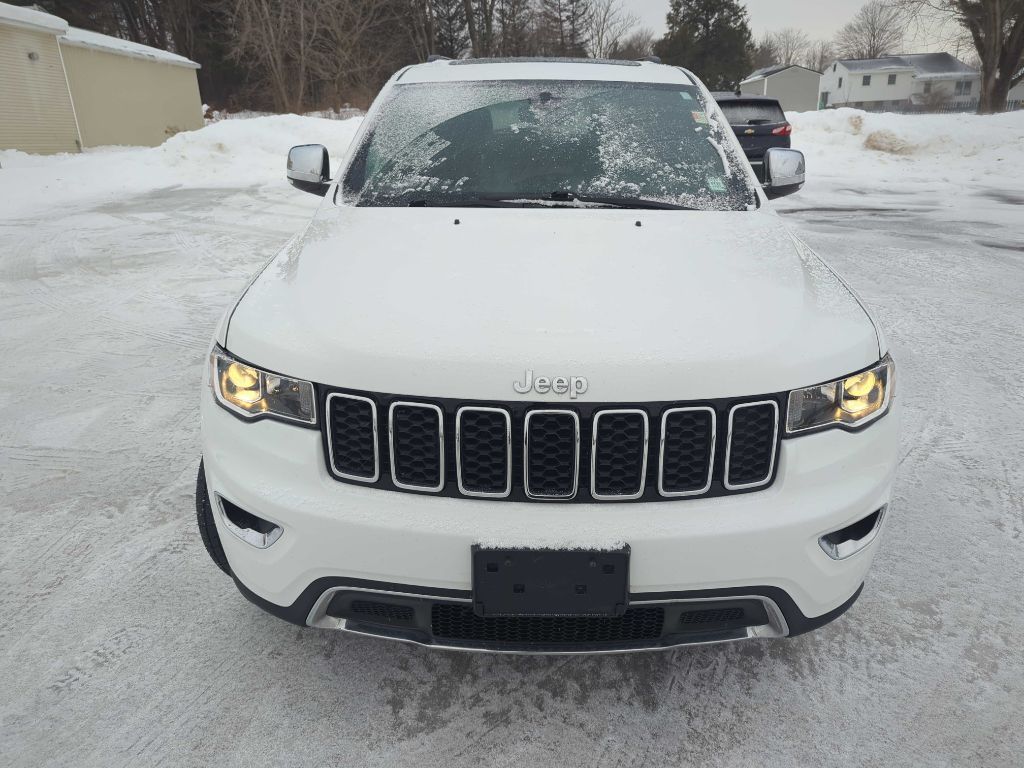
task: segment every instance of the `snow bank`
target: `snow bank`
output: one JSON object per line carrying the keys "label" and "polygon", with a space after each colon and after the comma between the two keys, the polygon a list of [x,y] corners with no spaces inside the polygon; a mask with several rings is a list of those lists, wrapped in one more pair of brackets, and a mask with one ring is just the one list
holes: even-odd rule
{"label": "snow bank", "polygon": [[787,113],[794,128],[793,142],[803,149],[830,151],[841,149],[849,152],[864,149],[897,155],[940,156],[953,159],[974,157],[987,151],[1004,152],[1015,147],[1019,151],[1024,140],[1024,111],[990,116],[980,116],[971,114],[903,115],[888,113],[868,113],[857,109],[842,108],[805,113]]}
{"label": "snow bank", "polygon": [[179,133],[156,148],[120,147],[101,147],[80,154],[32,155],[12,150],[0,151],[0,196],[6,216],[20,216],[53,205],[73,206],[143,194],[165,188],[245,188],[284,184],[287,151],[296,144],[321,143],[329,149],[335,168],[357,131],[362,119],[334,120],[292,115],[281,115],[217,122],[195,131]]}

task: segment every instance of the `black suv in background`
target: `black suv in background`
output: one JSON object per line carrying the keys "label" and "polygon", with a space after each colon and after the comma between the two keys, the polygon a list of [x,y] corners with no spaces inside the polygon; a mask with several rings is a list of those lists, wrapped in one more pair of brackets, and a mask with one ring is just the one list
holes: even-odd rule
{"label": "black suv in background", "polygon": [[765,182],[763,160],[766,150],[773,147],[790,148],[791,142],[792,126],[786,119],[783,109],[778,101],[768,97],[717,91],[713,96],[721,108],[738,139],[759,181]]}

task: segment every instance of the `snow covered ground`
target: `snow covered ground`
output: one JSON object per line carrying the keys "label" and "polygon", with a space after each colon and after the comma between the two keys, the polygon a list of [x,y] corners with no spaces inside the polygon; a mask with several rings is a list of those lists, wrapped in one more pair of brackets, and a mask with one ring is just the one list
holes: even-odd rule
{"label": "snow covered ground", "polygon": [[492,765],[629,766],[825,765],[1002,766],[1018,764],[1024,751],[1024,607],[1020,595],[1024,573],[1024,115],[899,117],[840,111],[793,116],[795,146],[808,152],[809,181],[803,192],[777,203],[793,227],[844,274],[876,311],[891,337],[905,409],[902,462],[887,536],[862,598],[846,617],[816,633],[794,639],[601,658],[495,657],[438,652],[286,626],[247,603],[207,558],[195,529],[192,496],[199,451],[197,425],[200,372],[214,323],[249,275],[302,225],[318,202],[284,183],[284,153],[294,143],[323,142],[338,158],[358,123],[290,117],[224,121],[150,149],[107,149],[56,158],[0,152],[0,662],[0,764],[15,766]]}

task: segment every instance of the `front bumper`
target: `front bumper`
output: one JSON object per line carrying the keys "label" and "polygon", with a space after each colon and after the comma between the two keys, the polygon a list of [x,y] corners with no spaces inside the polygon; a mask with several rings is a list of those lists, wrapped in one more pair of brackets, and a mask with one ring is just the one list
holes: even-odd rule
{"label": "front bumper", "polygon": [[[439,602],[458,603],[471,595],[470,550],[474,544],[509,547],[575,547],[610,549],[630,544],[630,605],[660,601],[675,611],[696,600],[756,598],[776,620],[686,642],[797,634],[832,619],[856,599],[878,545],[878,536],[854,556],[841,560],[830,559],[817,543],[820,536],[861,519],[889,502],[898,444],[898,407],[862,432],[825,431],[782,442],[776,483],[764,491],[737,496],[646,504],[527,504],[395,493],[340,483],[328,476],[319,432],[270,421],[243,423],[204,396],[202,408],[206,480],[215,509],[221,498],[279,525],[284,532],[272,546],[258,549],[229,532],[221,515],[215,515],[225,553],[242,592],[272,612],[297,623],[364,631],[438,645],[428,634],[410,634],[402,628],[329,615],[323,608],[328,590],[402,594],[414,601],[415,630],[423,629],[426,606]],[[655,647],[682,642],[670,636]]]}

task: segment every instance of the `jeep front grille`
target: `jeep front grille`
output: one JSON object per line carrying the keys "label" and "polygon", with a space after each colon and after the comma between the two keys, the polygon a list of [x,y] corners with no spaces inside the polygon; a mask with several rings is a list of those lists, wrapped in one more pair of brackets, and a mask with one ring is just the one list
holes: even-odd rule
{"label": "jeep front grille", "polygon": [[561,502],[662,501],[688,497],[711,497],[757,490],[774,482],[778,455],[781,395],[700,403],[582,404],[563,405],[519,402],[470,402],[444,399],[426,400],[371,393],[353,393],[328,390],[321,394],[325,414],[324,435],[328,467],[334,479],[383,489],[503,500]]}

